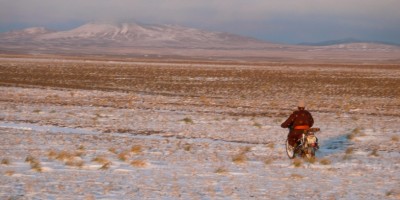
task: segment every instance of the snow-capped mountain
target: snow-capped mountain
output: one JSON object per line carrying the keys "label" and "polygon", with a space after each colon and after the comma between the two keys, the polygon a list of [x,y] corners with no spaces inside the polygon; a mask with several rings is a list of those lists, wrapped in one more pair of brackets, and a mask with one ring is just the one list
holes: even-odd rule
{"label": "snow-capped mountain", "polygon": [[227,33],[213,32],[174,25],[142,25],[131,23],[114,24],[100,23],[89,23],[71,30],[54,32],[48,30],[43,28],[31,28],[20,31],[15,31],[6,33],[0,36],[3,39],[13,39],[17,41],[23,41],[28,39],[32,42],[37,42],[43,44],[47,42],[54,44],[59,42],[63,44],[70,43],[70,44],[79,43],[83,43],[87,45],[104,43],[110,45],[112,44],[126,46],[130,46],[173,47],[201,47],[205,48],[212,47],[220,47],[257,45],[265,42],[252,38],[235,35]]}
{"label": "snow-capped mountain", "polygon": [[0,34],[0,38],[3,40],[15,40],[28,39],[32,39],[38,37],[42,35],[53,33],[54,32],[43,27],[33,27],[31,28],[27,28],[22,30],[12,31]]}
{"label": "snow-capped mountain", "polygon": [[396,60],[400,60],[400,47],[393,45],[366,43],[353,43],[324,46],[310,46],[277,44],[238,35],[228,33],[208,31],[176,25],[148,25],[132,23],[122,23],[118,24],[108,23],[89,23],[73,29],[64,31],[52,31],[42,27],[36,27],[4,33],[0,33],[0,53],[13,54],[49,54],[72,55],[104,55],[136,57],[147,56],[160,57],[164,56],[181,57],[189,57],[241,59],[264,59],[276,61],[285,60],[314,60],[318,59],[327,60]]}

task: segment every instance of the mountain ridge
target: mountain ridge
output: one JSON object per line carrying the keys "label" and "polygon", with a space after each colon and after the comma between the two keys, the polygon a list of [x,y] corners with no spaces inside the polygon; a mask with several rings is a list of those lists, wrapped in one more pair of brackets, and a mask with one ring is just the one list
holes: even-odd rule
{"label": "mountain ridge", "polygon": [[34,42],[57,42],[58,39],[64,43],[68,40],[72,42],[79,40],[85,40],[86,45],[92,41],[111,43],[119,43],[124,45],[137,46],[149,46],[156,47],[179,46],[184,47],[189,45],[193,45],[201,47],[217,47],[218,45],[227,46],[236,46],[266,44],[268,43],[254,38],[221,32],[214,32],[175,25],[142,25],[135,23],[121,23],[117,24],[107,23],[98,23],[94,22],[85,24],[76,28],[64,31],[51,31],[41,27],[36,27],[0,34],[0,37],[6,35],[5,39],[14,40],[24,40],[28,39]]}
{"label": "mountain ridge", "polygon": [[368,40],[364,40],[352,38],[343,38],[345,39],[329,40],[317,42],[306,42],[298,43],[298,45],[313,46],[327,46],[344,44],[359,43],[367,43],[384,45],[399,46],[400,46],[400,44],[389,42],[378,41]]}
{"label": "mountain ridge", "polygon": [[151,56],[156,57],[180,57],[230,59],[257,59],[278,61],[285,60],[346,60],[371,61],[393,60],[400,63],[400,46],[370,43],[356,43],[338,44],[326,46],[315,46],[293,45],[273,43],[249,37],[222,32],[215,32],[176,25],[153,25],[133,23],[107,23],[91,22],[72,29],[60,31],[50,30],[43,27],[34,27],[0,34],[0,54],[30,54],[77,55],[82,56],[89,55],[135,57]]}

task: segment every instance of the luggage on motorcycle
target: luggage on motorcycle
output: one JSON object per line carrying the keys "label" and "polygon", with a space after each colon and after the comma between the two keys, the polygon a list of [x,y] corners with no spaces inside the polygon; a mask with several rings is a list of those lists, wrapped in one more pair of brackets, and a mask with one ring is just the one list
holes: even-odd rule
{"label": "luggage on motorcycle", "polygon": [[313,144],[317,143],[317,139],[315,135],[311,134],[312,135],[309,135],[306,137],[308,145],[309,144]]}
{"label": "luggage on motorcycle", "polygon": [[311,132],[316,132],[320,131],[320,128],[309,128],[308,131]]}

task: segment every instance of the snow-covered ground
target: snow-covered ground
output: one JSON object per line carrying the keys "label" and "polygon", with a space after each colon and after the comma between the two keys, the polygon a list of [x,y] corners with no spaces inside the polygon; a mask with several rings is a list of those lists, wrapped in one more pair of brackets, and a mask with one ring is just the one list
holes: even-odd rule
{"label": "snow-covered ground", "polygon": [[[266,105],[247,99],[232,100],[227,97],[188,97],[180,95],[170,95],[117,91],[91,90],[30,86],[0,86],[0,160],[0,199],[400,199],[400,134],[398,94],[393,98],[367,97],[360,95],[360,105],[352,98],[353,105],[343,108],[328,105],[341,99],[322,92],[319,101],[325,101],[325,107],[318,108],[316,104],[310,105],[316,124],[322,130],[318,134],[321,147],[314,162],[301,159],[289,160],[284,149],[287,130],[280,128],[280,124],[291,112],[293,102],[288,103],[279,92],[265,100],[273,102]],[[381,79],[400,79],[394,75],[398,70],[388,73],[377,70],[367,70],[374,78],[378,73]],[[233,78],[217,79],[211,77],[202,81],[223,82]],[[346,72],[350,69],[332,67],[332,71]],[[265,68],[265,70],[291,70],[284,66],[280,68]],[[194,77],[192,81],[201,81],[199,77]]]}

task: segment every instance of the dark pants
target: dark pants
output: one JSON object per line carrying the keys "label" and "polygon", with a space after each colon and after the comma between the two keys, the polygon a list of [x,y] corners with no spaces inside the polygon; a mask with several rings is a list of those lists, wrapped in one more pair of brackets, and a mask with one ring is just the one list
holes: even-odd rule
{"label": "dark pants", "polygon": [[294,145],[298,142],[297,141],[301,139],[302,135],[302,132],[303,134],[304,130],[296,130],[292,129],[289,131],[288,138],[289,144],[292,146],[296,146]]}

